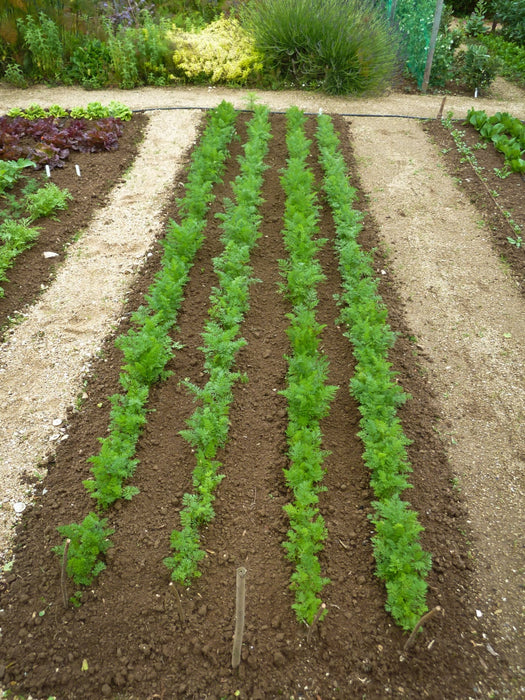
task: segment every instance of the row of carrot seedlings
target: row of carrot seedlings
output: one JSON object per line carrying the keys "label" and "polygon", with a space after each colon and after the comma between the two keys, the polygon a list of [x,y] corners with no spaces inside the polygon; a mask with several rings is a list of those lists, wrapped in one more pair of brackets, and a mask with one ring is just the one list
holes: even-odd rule
{"label": "row of carrot seedlings", "polygon": [[99,512],[90,512],[82,522],[60,526],[58,530],[65,540],[53,550],[63,558],[67,550],[66,572],[77,585],[89,585],[105,567],[102,557],[111,545],[110,537],[113,533],[101,515],[110,505],[121,498],[129,500],[138,492],[137,488],[125,483],[134,473],[138,463],[135,457],[137,443],[146,419],[146,406],[151,385],[166,376],[165,367],[176,347],[168,334],[175,324],[195,256],[203,241],[209,207],[214,198],[213,189],[223,173],[229,153],[228,146],[235,133],[236,112],[231,104],[224,102],[210,113],[209,121],[198,148],[193,152],[184,197],[180,202],[181,224],[171,222],[164,241],[164,251],[161,268],[146,298],[147,306],[140,307],[132,318],[133,326],[128,333],[119,337],[117,344],[123,352],[125,360],[119,379],[123,391],[111,398],[112,406],[108,436],[100,440],[101,448],[98,454],[91,457],[93,478],[84,482],[85,487],[97,504]]}
{"label": "row of carrot seedlings", "polygon": [[[334,217],[342,281],[341,316],[358,365],[349,386],[362,414],[360,436],[375,495],[373,522],[376,530],[373,540],[378,575],[386,584],[388,609],[401,628],[412,629],[425,611],[426,580],[431,558],[420,546],[418,516],[400,494],[410,486],[406,475],[411,471],[406,452],[406,440],[396,410],[406,399],[386,358],[395,338],[386,321],[387,312],[379,296],[370,256],[362,251],[357,241],[363,215],[353,208],[355,189],[350,186],[338,138],[329,116],[319,114],[316,134],[324,176],[323,186]],[[318,236],[319,215],[313,172],[306,166],[311,144],[304,132],[305,115],[295,107],[287,112],[288,163],[281,180],[286,196],[283,235],[288,258],[279,262],[283,279],[282,290],[291,304],[287,388],[282,392],[288,401],[287,433],[289,466],[283,473],[294,500],[284,507],[291,525],[283,547],[294,568],[291,581],[297,618],[311,625],[327,613],[320,594],[329,580],[322,575],[318,554],[328,533],[317,503],[324,472],[320,420],[326,416],[337,388],[328,384],[328,361],[319,349],[323,326],[316,321],[317,285],[325,278],[316,254],[327,241]],[[147,298],[148,305],[134,313],[134,327],[117,341],[126,359],[119,379],[124,392],[113,397],[109,437],[103,438],[100,453],[90,458],[94,478],[84,482],[88,491],[97,502],[99,513],[91,512],[82,523],[58,527],[66,541],[54,549],[63,557],[67,541],[67,571],[78,585],[88,585],[104,567],[102,556],[110,545],[111,531],[100,514],[118,498],[130,499],[138,490],[126,483],[136,469],[135,447],[146,418],[146,404],[151,384],[165,377],[165,367],[177,346],[167,335],[175,322],[194,257],[202,241],[207,211],[227,156],[227,145],[234,132],[235,111],[225,102],[211,112],[209,124],[198,149],[194,153],[185,196],[181,203],[182,224],[172,224],[166,238],[163,265]],[[212,290],[208,319],[203,333],[206,381],[204,388],[185,382],[199,404],[181,434],[194,448],[193,493],[184,494],[180,528],[171,534],[172,555],[164,560],[173,580],[186,586],[199,574],[198,564],[206,554],[200,547],[200,529],[214,518],[214,493],[223,478],[216,452],[227,442],[233,384],[246,378],[234,369],[236,354],[247,342],[240,335],[240,326],[249,307],[249,288],[254,281],[249,263],[250,253],[259,236],[261,193],[270,129],[267,109],[258,105],[248,126],[248,138],[240,164],[240,173],[232,185],[235,201],[227,201],[222,221],[224,252],[213,261],[220,286]]]}

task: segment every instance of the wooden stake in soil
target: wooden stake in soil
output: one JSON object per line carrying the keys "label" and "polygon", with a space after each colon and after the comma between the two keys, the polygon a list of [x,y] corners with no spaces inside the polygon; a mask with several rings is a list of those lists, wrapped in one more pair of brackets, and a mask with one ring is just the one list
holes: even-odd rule
{"label": "wooden stake in soil", "polygon": [[445,104],[447,97],[446,95],[442,100],[438,113],[436,117],[436,120],[440,121],[442,118]]}
{"label": "wooden stake in soil", "polygon": [[412,632],[404,646],[403,651],[401,656],[401,660],[404,660],[404,656],[408,650],[412,645],[416,637],[417,633],[423,624],[429,620],[437,613],[442,611],[441,606],[437,606],[421,617],[419,621],[416,624]]}
{"label": "wooden stake in soil", "polygon": [[307,642],[309,645],[310,641],[312,632],[316,626],[322,614],[326,608],[326,604],[322,603],[313,619],[311,624],[308,630],[307,638]]}
{"label": "wooden stake in soil", "polygon": [[181,598],[177,586],[175,585],[174,587],[176,595],[177,604],[178,612],[181,624],[184,625],[185,621]]}
{"label": "wooden stake in soil", "polygon": [[67,580],[67,571],[68,551],[71,541],[69,538],[65,540],[63,556],[62,560],[61,577],[61,588],[64,608],[68,608]]}
{"label": "wooden stake in soil", "polygon": [[232,668],[237,668],[240,664],[243,633],[244,629],[245,609],[245,581],[247,570],[243,567],[238,567],[236,574],[236,603],[235,626],[232,655]]}

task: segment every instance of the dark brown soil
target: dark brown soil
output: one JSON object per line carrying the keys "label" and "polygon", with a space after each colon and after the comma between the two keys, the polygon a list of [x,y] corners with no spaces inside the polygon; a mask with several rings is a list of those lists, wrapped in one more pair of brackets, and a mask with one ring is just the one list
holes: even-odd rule
{"label": "dark brown soil", "polygon": [[[63,168],[52,169],[50,180],[60,188],[67,188],[73,197],[66,211],[60,213],[58,221],[50,219],[37,220],[34,225],[40,227],[41,231],[34,246],[21,254],[17,259],[15,266],[7,271],[8,282],[3,282],[4,296],[0,298],[0,329],[4,327],[9,317],[21,312],[27,304],[32,303],[43,285],[49,284],[56,268],[64,258],[68,245],[88,224],[94,212],[104,204],[113,186],[120,180],[134,160],[148,117],[144,114],[136,114],[131,121],[125,123],[118,150],[110,152],[90,153],[80,153],[72,151]],[[48,179],[41,170],[33,176],[45,183]],[[45,251],[56,252],[59,257],[46,258],[42,255]],[[79,165],[80,177],[76,174],[75,165]]]}
{"label": "dark brown soil", "polygon": [[454,127],[460,130],[463,134],[462,138],[472,151],[481,170],[479,176],[470,163],[458,152],[450,132],[438,120],[432,120],[425,123],[424,128],[431,136],[442,152],[448,171],[458,179],[458,184],[467,194],[472,202],[480,212],[481,217],[491,230],[493,242],[503,262],[508,264],[514,275],[521,291],[525,295],[525,238],[519,247],[510,243],[508,239],[517,240],[518,236],[503,212],[507,211],[511,219],[525,232],[525,175],[513,173],[503,179],[496,174],[496,170],[502,172],[504,168],[504,157],[491,144],[481,139],[478,132],[468,124],[456,123]]}
{"label": "dark brown soil", "polygon": [[[25,513],[17,534],[15,563],[1,592],[0,678],[5,687],[41,698],[98,700],[102,698],[242,698],[260,700],[279,698],[450,698],[487,697],[487,690],[511,686],[506,659],[486,654],[483,621],[476,618],[468,542],[469,528],[459,494],[453,489],[443,447],[432,427],[436,415],[431,388],[419,367],[418,350],[406,325],[396,289],[382,279],[380,291],[389,309],[390,325],[400,334],[390,358],[402,386],[413,397],[399,413],[411,443],[412,489],[407,495],[424,525],[423,546],[433,555],[428,604],[445,610],[426,625],[404,661],[399,660],[407,635],[396,628],[384,608],[385,591],[374,575],[369,516],[372,498],[357,436],[359,413],[347,390],[353,369],[352,351],[336,323],[338,310],[333,297],[341,288],[333,246],[333,221],[323,201],[321,232],[329,241],[320,254],[326,278],[319,291],[318,319],[326,324],[322,347],[330,361],[330,382],[340,387],[323,428],[327,472],[320,507],[330,533],[321,560],[323,574],[332,580],[322,596],[330,614],[307,641],[308,630],[295,621],[288,585],[291,569],[282,552],[288,521],[281,508],[290,498],[281,472],[286,465],[286,402],[278,392],[284,388],[288,342],[285,332],[288,304],[278,290],[280,279],[277,260],[285,256],[281,234],[284,200],[278,172],[285,166],[284,117],[274,114],[263,194],[261,237],[252,257],[255,278],[251,307],[241,331],[249,344],[238,355],[238,368],[250,381],[236,386],[228,445],[218,454],[225,478],[217,490],[216,518],[202,536],[207,555],[201,578],[180,594],[184,618],[180,620],[176,594],[162,561],[169,553],[169,533],[178,526],[183,493],[191,489],[192,453],[179,434],[194,406],[180,379],[202,383],[201,333],[215,279],[211,260],[221,250],[216,214],[231,191],[229,184],[238,171],[237,157],[245,138],[244,117],[240,116],[240,141],[234,142],[228,168],[211,210],[204,244],[193,267],[175,337],[185,345],[169,364],[171,377],[151,390],[149,421],[137,447],[140,464],[133,480],[141,494],[107,511],[109,523],[116,530],[105,570],[90,590],[83,592],[81,608],[63,610],[60,582],[60,562],[49,549],[60,541],[55,526],[81,520],[93,507],[81,481],[90,475],[86,458],[98,451],[98,438],[106,434],[110,404],[107,397],[118,391],[118,375],[122,358],[109,337],[101,357],[93,363],[85,404],[68,418],[69,439],[60,445],[32,509]],[[246,629],[241,665],[235,673],[230,666],[234,616],[236,566],[247,567]],[[158,266],[161,250],[157,244],[127,303],[130,311],[140,304]],[[374,221],[367,216],[360,240],[370,250],[380,243]],[[343,138],[347,161],[357,184],[351,145]],[[311,165],[320,184],[314,149]],[[346,134],[345,123],[333,117],[342,134]],[[166,215],[176,216],[175,204]],[[124,320],[117,333],[127,330]]]}

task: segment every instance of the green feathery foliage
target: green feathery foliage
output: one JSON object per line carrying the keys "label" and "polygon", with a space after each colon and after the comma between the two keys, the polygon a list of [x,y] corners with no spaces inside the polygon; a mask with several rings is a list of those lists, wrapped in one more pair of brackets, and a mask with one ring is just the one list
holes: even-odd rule
{"label": "green feathery foliage", "polygon": [[216,215],[221,219],[223,251],[213,262],[220,285],[212,290],[210,300],[209,319],[202,334],[204,345],[201,349],[205,356],[204,369],[209,378],[203,389],[189,382],[184,382],[200,404],[187,422],[188,428],[180,433],[194,448],[196,464],[193,474],[194,494],[184,494],[181,515],[182,529],[171,533],[172,555],[163,561],[171,573],[172,580],[187,586],[193,578],[200,576],[199,563],[206,555],[200,548],[199,530],[214,518],[214,491],[224,476],[218,473],[222,465],[215,458],[219,449],[226,443],[229,429],[229,408],[233,399],[232,389],[236,381],[246,379],[233,369],[237,353],[247,342],[239,335],[240,325],[249,307],[249,287],[254,282],[249,264],[250,254],[259,236],[261,191],[270,131],[267,107],[257,106],[248,126],[248,140],[244,147],[244,155],[240,160],[240,174],[232,185],[235,201],[225,200],[225,213]]}
{"label": "green feathery foliage", "polygon": [[347,327],[346,335],[351,342],[357,363],[355,373],[350,385],[351,392],[358,402],[362,418],[360,436],[364,446],[363,458],[371,473],[371,483],[377,500],[374,504],[375,512],[371,518],[377,532],[372,539],[377,567],[376,573],[385,583],[387,594],[386,607],[403,630],[411,630],[427,609],[425,601],[427,587],[425,579],[431,566],[431,556],[420,547],[419,535],[423,528],[418,523],[416,514],[399,495],[410,486],[405,476],[412,470],[405,450],[408,442],[396,413],[407,397],[397,383],[387,359],[389,349],[396,339],[386,322],[387,312],[379,296],[371,258],[361,250],[356,238],[362,226],[362,214],[353,208],[356,192],[348,182],[344,160],[340,151],[339,140],[329,116],[320,114],[318,118],[317,136],[320,152],[320,161],[325,172],[324,188],[333,213],[337,234],[337,246],[343,289],[340,299],[342,321]]}
{"label": "green feathery foliage", "polygon": [[[192,157],[187,195],[193,204],[201,200],[198,207],[183,201],[180,208],[183,214],[181,224],[171,222],[164,244],[164,253],[159,270],[146,298],[148,306],[140,308],[132,317],[133,325],[129,332],[117,339],[117,346],[122,350],[125,362],[120,375],[120,382],[124,393],[111,397],[112,406],[108,436],[102,439],[99,454],[91,457],[93,478],[84,482],[85,488],[96,501],[100,509],[104,509],[120,498],[129,499],[139,491],[136,487],[123,483],[134,474],[138,461],[134,458],[137,442],[146,419],[146,405],[151,384],[167,376],[164,367],[178,345],[170,340],[167,332],[174,326],[195,255],[202,242],[208,208],[214,196],[211,191],[223,172],[228,151],[227,147],[235,131],[236,112],[229,103],[223,102],[209,114],[209,121],[200,145],[194,152]],[[105,539],[94,542],[84,567],[97,575],[102,569],[99,557],[105,553]],[[81,540],[84,529],[91,526],[91,520],[80,525],[63,526],[78,529]],[[214,162],[209,162],[209,151],[215,154]]]}
{"label": "green feathery foliage", "polygon": [[294,591],[295,601],[292,606],[299,620],[311,624],[321,605],[319,595],[329,580],[321,575],[321,568],[317,555],[326,536],[326,526],[317,506],[319,492],[325,488],[321,485],[324,474],[323,463],[326,452],[322,450],[322,435],[318,422],[327,415],[337,387],[327,384],[328,362],[319,349],[320,335],[324,327],[316,321],[315,310],[318,302],[316,288],[324,278],[317,254],[326,241],[318,237],[318,209],[314,188],[314,175],[306,165],[311,143],[304,134],[305,115],[295,107],[287,111],[287,132],[288,164],[281,179],[286,198],[283,235],[288,258],[280,262],[281,273],[286,281],[281,288],[292,304],[292,312],[288,314],[290,322],[287,332],[292,351],[288,358],[287,387],[282,393],[288,401],[288,420],[287,435],[290,466],[283,473],[295,500],[284,507],[290,523],[287,539],[283,544],[288,558],[294,565],[290,588]]}

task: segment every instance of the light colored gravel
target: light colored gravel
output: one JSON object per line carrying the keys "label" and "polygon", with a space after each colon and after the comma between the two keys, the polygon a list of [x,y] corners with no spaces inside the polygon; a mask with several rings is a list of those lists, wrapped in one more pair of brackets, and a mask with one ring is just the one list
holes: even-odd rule
{"label": "light colored gravel", "polygon": [[10,531],[17,516],[30,497],[21,480],[23,473],[33,474],[44,457],[54,450],[56,442],[67,438],[66,412],[81,390],[83,378],[112,325],[121,314],[125,295],[154,238],[159,235],[162,208],[170,194],[186,148],[194,141],[201,113],[197,111],[153,112],[137,158],[124,183],[117,186],[106,206],[99,211],[89,227],[77,242],[70,247],[67,258],[50,287],[29,310],[23,323],[11,329],[7,342],[0,344],[0,551],[4,560],[9,556]]}
{"label": "light colored gravel", "polygon": [[[395,278],[406,308],[408,323],[430,361],[420,359],[421,371],[427,372],[438,394],[441,414],[435,426],[445,445],[453,472],[467,504],[473,534],[472,551],[478,582],[480,612],[498,626],[499,638],[492,643],[495,651],[505,650],[517,666],[523,666],[525,651],[523,636],[525,554],[525,305],[515,280],[510,276],[491,245],[489,233],[476,210],[444,172],[437,148],[431,144],[417,122],[355,119],[351,127],[363,185],[370,198],[370,208],[381,227],[381,234],[389,254],[386,272]],[[458,539],[467,535],[458,531]]]}
{"label": "light colored gravel", "polygon": [[[114,90],[88,91],[78,87],[56,87],[36,86],[27,91],[0,86],[0,114],[12,107],[26,107],[35,102],[43,106],[57,103],[64,107],[85,106],[90,102],[97,101],[107,105],[111,100],[121,101],[133,109],[186,107],[205,108],[217,106],[222,99],[229,100],[237,109],[246,108],[252,96],[256,95],[259,102],[266,104],[274,110],[283,110],[292,105],[308,111],[316,112],[321,108],[327,112],[361,114],[391,114],[433,117],[437,115],[443,98],[439,95],[409,95],[394,93],[376,98],[361,98],[329,97],[325,95],[291,90],[287,91],[255,91],[210,87],[164,88],[148,87],[126,91]],[[525,91],[499,80],[494,98],[490,99],[447,95],[445,111],[452,109],[456,117],[464,117],[471,106],[492,111],[506,110],[525,120]]]}

